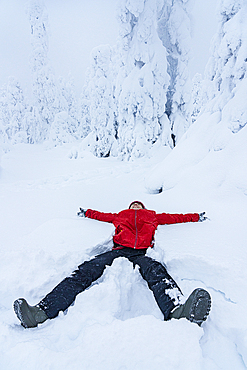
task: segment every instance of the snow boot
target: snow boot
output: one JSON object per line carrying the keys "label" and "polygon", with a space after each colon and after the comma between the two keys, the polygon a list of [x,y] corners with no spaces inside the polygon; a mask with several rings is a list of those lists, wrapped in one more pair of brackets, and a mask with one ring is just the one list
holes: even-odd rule
{"label": "snow boot", "polygon": [[192,322],[197,324],[200,326],[206,320],[210,310],[211,306],[211,299],[210,294],[205,290],[200,288],[196,288],[187,299],[185,303],[176,307],[170,314],[170,318],[180,319],[181,318],[185,318]]}
{"label": "snow boot", "polygon": [[14,310],[18,318],[21,322],[21,325],[25,328],[30,328],[37,327],[38,323],[42,323],[48,319],[48,317],[44,311],[38,306],[30,306],[25,299],[21,298],[17,300],[13,303]]}

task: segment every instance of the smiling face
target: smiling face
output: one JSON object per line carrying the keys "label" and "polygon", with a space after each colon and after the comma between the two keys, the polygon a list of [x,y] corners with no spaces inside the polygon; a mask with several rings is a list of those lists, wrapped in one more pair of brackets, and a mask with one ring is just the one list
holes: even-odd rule
{"label": "smiling face", "polygon": [[141,203],[135,202],[131,204],[130,209],[136,209],[134,210],[143,209],[143,207]]}

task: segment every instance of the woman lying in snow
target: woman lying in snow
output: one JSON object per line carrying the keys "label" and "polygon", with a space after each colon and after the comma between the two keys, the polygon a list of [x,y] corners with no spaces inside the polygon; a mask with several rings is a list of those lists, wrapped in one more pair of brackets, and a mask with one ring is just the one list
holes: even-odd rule
{"label": "woman lying in snow", "polygon": [[160,263],[145,255],[148,248],[153,246],[154,236],[156,230],[159,225],[189,222],[196,222],[206,220],[205,213],[183,214],[168,214],[164,213],[158,214],[154,211],[146,209],[140,201],[135,201],[130,204],[129,209],[117,213],[104,213],[89,209],[85,210],[81,208],[78,216],[85,217],[115,224],[115,234],[113,238],[114,245],[112,250],[102,254],[98,255],[94,258],[81,264],[70,276],[66,278],[59,284],[44,298],[36,306],[30,306],[23,297],[14,302],[14,310],[22,325],[26,328],[35,327],[40,323],[56,317],[60,311],[65,311],[74,301],[77,295],[86,289],[103,274],[106,265],[111,265],[116,257],[124,257],[133,263],[134,266],[138,265],[142,277],[146,280],[149,287],[152,291],[158,305],[164,316],[164,320],[168,320],[172,318],[179,319],[185,317],[190,321],[201,325],[206,319],[209,313],[211,305],[211,299],[209,293],[203,289],[198,288],[193,291],[184,304],[181,304],[182,292],[176,283],[168,273],[165,267]]}

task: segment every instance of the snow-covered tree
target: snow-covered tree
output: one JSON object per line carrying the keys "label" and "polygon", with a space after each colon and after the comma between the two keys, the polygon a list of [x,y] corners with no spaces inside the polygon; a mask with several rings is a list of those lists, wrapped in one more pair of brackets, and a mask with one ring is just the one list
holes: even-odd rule
{"label": "snow-covered tree", "polygon": [[63,102],[62,104],[70,117],[76,121],[77,121],[78,124],[78,105],[76,97],[74,91],[74,83],[71,75],[69,75],[67,80],[66,78],[60,77],[59,81],[60,85],[60,89],[62,98],[63,98]]}
{"label": "snow-covered tree", "polygon": [[34,106],[30,106],[26,113],[25,114],[23,122],[23,128],[26,134],[26,142],[30,144],[41,143],[43,140],[43,133],[42,128],[43,130],[43,124],[42,119],[39,113],[38,108]]}
{"label": "snow-covered tree", "polygon": [[207,67],[207,78],[211,82],[210,86],[213,93],[212,99],[209,103],[207,109],[212,112],[218,111],[222,112],[222,121],[226,122],[232,132],[237,132],[247,124],[247,103],[246,99],[247,93],[247,27],[245,22],[247,11],[247,3],[243,0],[221,0],[219,5],[220,19],[220,26],[217,34],[214,40],[213,48],[213,52]]}
{"label": "snow-covered tree", "polygon": [[87,87],[87,85],[83,86],[83,87],[80,99],[78,111],[78,117],[79,123],[78,132],[78,136],[82,138],[86,137],[91,131],[91,127],[90,106],[90,102],[89,93]]}
{"label": "snow-covered tree", "polygon": [[13,77],[9,77],[7,85],[3,86],[0,92],[0,117],[2,137],[5,143],[7,141],[12,143],[27,142],[27,135],[24,122],[26,113],[28,112],[28,104],[21,87],[18,81]]}
{"label": "snow-covered tree", "polygon": [[[115,118],[114,114],[115,110],[114,106],[113,89],[113,81],[112,50],[109,45],[101,45],[101,46],[93,49],[91,55],[91,65],[88,74],[87,83],[84,89],[81,108],[83,111],[84,118],[83,127],[85,123],[85,130],[90,121],[90,127],[92,132],[91,139],[91,144],[92,150],[96,156],[104,157],[109,156],[116,136],[115,122]],[[89,113],[90,119],[88,116]]]}
{"label": "snow-covered tree", "polygon": [[207,79],[203,79],[202,75],[198,73],[196,73],[192,80],[191,102],[191,115],[192,123],[194,123],[197,119],[200,114],[205,111],[207,104],[212,100],[214,96],[212,82]]}
{"label": "snow-covered tree", "polygon": [[189,83],[188,64],[190,45],[190,21],[188,13],[192,0],[120,0],[118,8],[118,16],[120,28],[117,48],[103,47],[96,48],[92,53],[92,63],[83,95],[81,107],[82,117],[86,126],[90,123],[92,133],[94,153],[99,156],[116,155],[126,159],[144,156],[159,138],[164,145],[173,147],[191,123],[191,113],[188,108],[191,94],[191,87]]}
{"label": "snow-covered tree", "polygon": [[196,120],[202,108],[203,102],[203,82],[202,75],[198,73],[197,72],[192,81],[192,98],[191,96],[192,103],[191,101],[192,107],[192,111],[191,115],[192,119],[192,123]]}
{"label": "snow-covered tree", "polygon": [[50,143],[51,143],[56,146],[59,145],[66,143],[71,143],[75,141],[76,140],[75,135],[75,134],[77,127],[77,121],[72,118],[71,117],[66,111],[62,111],[62,112],[56,114],[50,130],[49,139]]}
{"label": "snow-covered tree", "polygon": [[121,0],[119,11],[120,29],[120,36],[119,51],[121,62],[116,82],[116,89],[115,96],[117,103],[117,113],[119,149],[122,156],[129,158],[143,156],[155,141],[156,142],[162,131],[162,118],[164,115],[164,109],[166,101],[166,92],[169,82],[169,77],[167,73],[166,51],[157,33],[157,26],[156,22],[160,1],[148,0]]}
{"label": "snow-covered tree", "polygon": [[0,132],[2,139],[3,142],[5,142],[9,139],[7,134],[9,125],[9,113],[7,101],[7,87],[5,84],[0,90]]}
{"label": "snow-covered tree", "polygon": [[32,53],[30,58],[30,62],[33,79],[33,88],[34,104],[38,109],[38,111],[42,120],[42,131],[43,139],[46,138],[49,128],[54,119],[55,114],[64,109],[62,102],[61,94],[58,88],[56,80],[49,63],[48,56],[48,17],[45,5],[43,0],[30,0],[27,9],[29,20],[31,27],[31,35]]}
{"label": "snow-covered tree", "polygon": [[8,82],[7,89],[7,97],[6,95],[7,100],[9,117],[8,134],[9,139],[11,139],[13,143],[23,142],[27,142],[27,136],[25,131],[23,121],[24,123],[24,118],[28,108],[26,100],[24,96],[23,91],[18,81],[14,77],[10,77]]}
{"label": "snow-covered tree", "polygon": [[166,94],[167,98],[166,107],[166,112],[170,120],[173,140],[175,145],[186,130],[187,130],[191,123],[189,104],[190,101],[191,87],[188,68],[188,63],[190,56],[190,42],[191,38],[190,33],[190,11],[193,4],[191,0],[160,0],[161,5],[160,10],[158,13],[158,19],[157,26],[158,34],[167,52],[168,73],[170,77],[170,82]]}
{"label": "snow-covered tree", "polygon": [[[61,98],[63,109],[62,111],[58,113],[58,117],[55,116],[54,123],[55,127],[62,117],[67,117],[66,119],[67,123],[70,123],[70,127],[68,127],[68,142],[71,142],[71,135],[73,135],[75,139],[82,139],[88,134],[88,130],[83,127],[84,122],[83,121],[84,117],[80,113],[81,108],[78,103],[77,99],[74,92],[74,82],[70,74],[67,79],[60,77],[59,82],[60,84]],[[61,134],[63,136],[63,140],[65,143],[65,134],[64,129],[66,125],[62,125],[61,128],[62,131]],[[52,136],[54,133],[54,126],[52,123]]]}

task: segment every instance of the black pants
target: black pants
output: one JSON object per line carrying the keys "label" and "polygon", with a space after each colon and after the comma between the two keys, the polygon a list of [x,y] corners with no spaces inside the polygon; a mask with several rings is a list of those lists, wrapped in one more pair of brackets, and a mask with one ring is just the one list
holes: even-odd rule
{"label": "black pants", "polygon": [[125,257],[132,262],[134,266],[138,265],[142,276],[146,281],[153,294],[160,309],[164,315],[164,319],[168,321],[171,310],[175,307],[173,295],[169,293],[176,287],[181,294],[181,291],[175,282],[167,272],[166,268],[160,263],[149,257],[145,256],[146,250],[137,250],[130,248],[122,248],[124,249],[113,250],[99,255],[89,261],[86,261],[77,267],[79,268],[66,278],[53,289],[39,304],[39,305],[46,313],[49,318],[53,318],[57,316],[60,311],[65,311],[74,301],[77,295],[87,288],[103,274],[106,265],[110,266],[115,258],[120,257]]}

